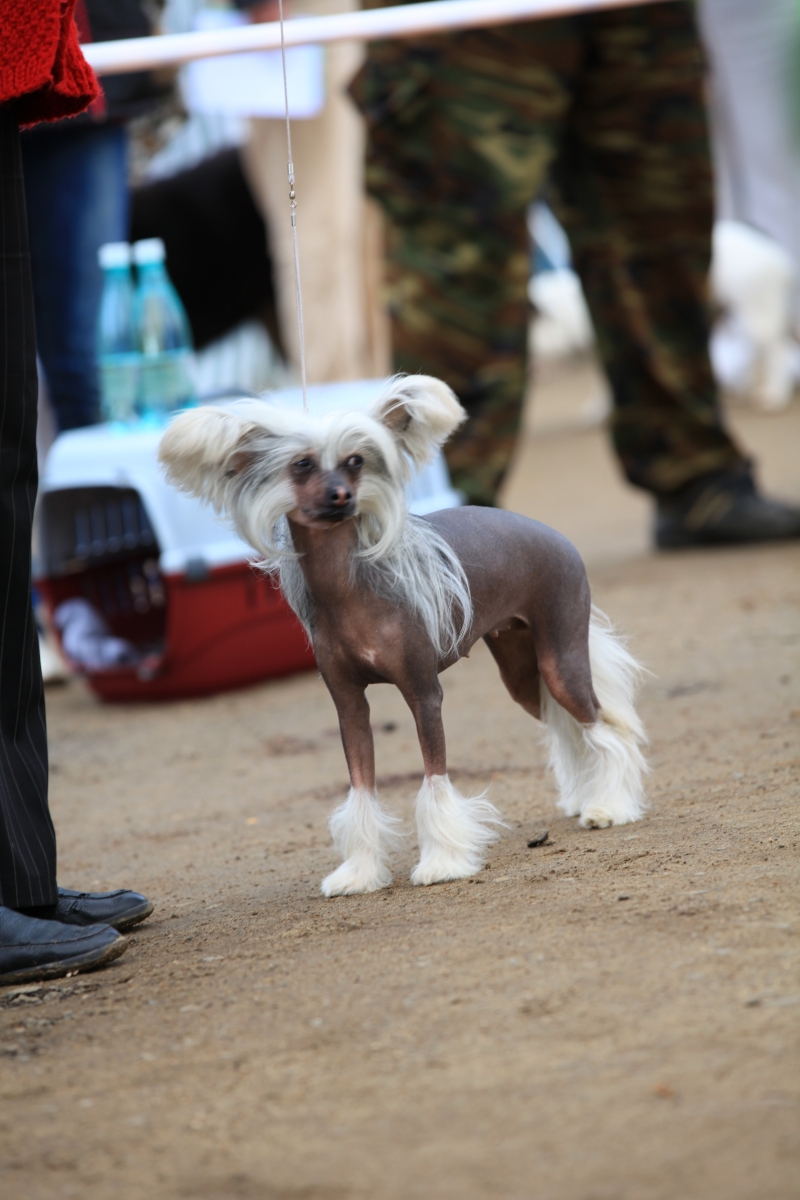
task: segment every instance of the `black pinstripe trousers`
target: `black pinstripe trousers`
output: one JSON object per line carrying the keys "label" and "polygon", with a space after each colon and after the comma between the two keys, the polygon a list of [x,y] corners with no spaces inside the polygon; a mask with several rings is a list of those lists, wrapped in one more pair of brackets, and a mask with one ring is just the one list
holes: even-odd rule
{"label": "black pinstripe trousers", "polygon": [[38,482],[36,444],[37,380],[34,314],[19,133],[13,109],[0,108],[0,903],[12,907],[47,905],[56,902],[56,841],[48,806],[48,764],[44,697],[36,627],[31,604],[31,541],[33,512]]}

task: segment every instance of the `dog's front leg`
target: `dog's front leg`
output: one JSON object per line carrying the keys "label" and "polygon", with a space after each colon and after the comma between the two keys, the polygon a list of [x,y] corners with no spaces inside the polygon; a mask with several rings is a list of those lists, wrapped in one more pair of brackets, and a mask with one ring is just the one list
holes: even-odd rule
{"label": "dog's front leg", "polygon": [[378,802],[375,787],[374,745],[370,721],[370,711],[363,686],[340,680],[330,681],[326,679],[337,709],[343,745],[350,775],[351,787],[346,801],[332,813],[329,824],[336,848],[345,860],[339,868],[324,879],[320,888],[325,896],[330,896],[371,892],[390,885],[392,879],[389,858],[399,838],[397,830],[398,820],[382,810]]}
{"label": "dog's front leg", "polygon": [[405,694],[414,716],[425,768],[425,778],[417,797],[416,816],[420,849],[420,860],[411,877],[412,884],[423,885],[472,876],[482,869],[486,847],[495,839],[499,813],[484,796],[464,797],[452,784],[447,773],[445,737],[441,713],[442,692],[437,677],[423,694]]}

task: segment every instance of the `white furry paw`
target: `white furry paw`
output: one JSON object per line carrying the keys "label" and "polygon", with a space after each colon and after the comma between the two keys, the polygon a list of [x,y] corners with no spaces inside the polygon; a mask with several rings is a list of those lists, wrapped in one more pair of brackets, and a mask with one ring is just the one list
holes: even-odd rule
{"label": "white furry paw", "polygon": [[487,846],[497,838],[497,828],[502,822],[495,807],[483,796],[469,798],[461,795],[446,775],[433,775],[424,780],[417,798],[417,822],[420,840],[420,861],[411,876],[412,884],[421,886],[473,876],[482,869]]}
{"label": "white furry paw", "polygon": [[610,812],[606,809],[600,806],[593,806],[588,808],[580,815],[579,825],[584,828],[607,828],[614,824],[614,820]]}
{"label": "white furry paw", "polygon": [[419,863],[412,873],[410,882],[415,886],[423,886],[470,877],[478,873],[482,868],[482,860],[478,860],[473,857],[467,858],[454,857],[443,854],[426,858]]}
{"label": "white furry paw", "polygon": [[321,891],[326,897],[370,893],[388,886],[392,881],[391,873],[386,867],[379,864],[364,864],[349,859],[322,881]]}
{"label": "white furry paw", "polygon": [[579,825],[584,828],[607,828],[613,825],[623,825],[639,818],[622,812],[613,812],[608,808],[601,805],[591,805],[581,813]]}

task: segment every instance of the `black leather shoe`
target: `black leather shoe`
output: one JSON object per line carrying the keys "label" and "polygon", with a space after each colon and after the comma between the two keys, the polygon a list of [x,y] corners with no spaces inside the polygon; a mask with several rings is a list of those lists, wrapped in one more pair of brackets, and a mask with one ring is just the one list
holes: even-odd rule
{"label": "black leather shoe", "polygon": [[668,549],[717,544],[741,544],[800,537],[800,508],[765,498],[759,493],[748,465],[738,470],[721,472],[701,477],[675,492],[658,498],[655,531],[656,547]]}
{"label": "black leather shoe", "polygon": [[93,969],[117,959],[127,948],[128,940],[113,929],[104,925],[94,925],[82,928],[66,926],[59,922],[36,919],[0,905],[0,985],[23,983],[63,976],[69,972]]}
{"label": "black leather shoe", "polygon": [[58,899],[55,905],[22,908],[17,910],[30,917],[71,925],[86,926],[101,924],[108,925],[119,931],[126,930],[146,919],[153,912],[154,904],[142,895],[126,889],[103,893],[86,893],[58,888]]}

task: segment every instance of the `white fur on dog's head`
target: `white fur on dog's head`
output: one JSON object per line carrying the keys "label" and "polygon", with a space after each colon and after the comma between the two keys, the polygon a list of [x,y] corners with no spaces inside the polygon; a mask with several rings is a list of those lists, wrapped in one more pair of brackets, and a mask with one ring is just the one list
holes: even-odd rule
{"label": "white fur on dog's head", "polygon": [[365,460],[358,487],[356,517],[362,556],[375,560],[390,551],[402,532],[406,512],[404,486],[412,466],[423,466],[467,416],[450,389],[442,382],[427,376],[395,377],[367,411],[343,410],[321,417],[261,401],[242,400],[222,408],[202,406],[176,416],[160,442],[159,459],[171,484],[203,500],[231,519],[242,537],[270,559],[282,554],[276,524],[295,507],[296,498],[288,467],[297,459],[311,452],[329,470],[355,453]]}
{"label": "white fur on dog's head", "polygon": [[453,432],[466,420],[467,414],[448,385],[433,376],[396,376],[370,408],[369,414],[389,429],[400,448],[418,469],[429,461]]}

